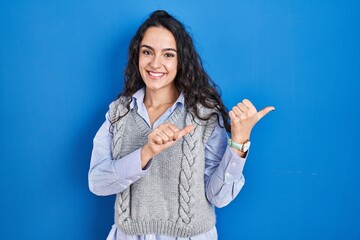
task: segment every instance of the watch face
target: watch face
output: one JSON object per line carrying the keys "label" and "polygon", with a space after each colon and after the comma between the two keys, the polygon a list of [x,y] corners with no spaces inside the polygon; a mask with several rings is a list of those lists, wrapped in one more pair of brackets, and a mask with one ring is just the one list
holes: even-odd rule
{"label": "watch face", "polygon": [[248,142],[244,143],[243,148],[243,152],[247,152],[250,146],[250,141],[246,141]]}

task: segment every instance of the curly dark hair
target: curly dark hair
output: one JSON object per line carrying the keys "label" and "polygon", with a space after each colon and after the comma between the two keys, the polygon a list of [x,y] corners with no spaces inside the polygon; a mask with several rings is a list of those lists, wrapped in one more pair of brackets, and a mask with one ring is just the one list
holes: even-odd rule
{"label": "curly dark hair", "polygon": [[[145,87],[145,84],[141,77],[139,70],[139,58],[140,44],[148,27],[164,27],[172,33],[176,41],[178,53],[178,67],[176,76],[174,82],[177,89],[184,94],[185,106],[189,112],[193,114],[198,118],[202,120],[208,120],[216,115],[218,122],[221,127],[225,127],[226,131],[230,133],[230,128],[229,119],[226,108],[222,101],[216,85],[204,70],[201,58],[195,49],[192,38],[186,30],[183,24],[164,10],[158,10],[153,12],[147,20],[141,25],[132,39],[129,46],[128,61],[124,76],[125,84],[123,91],[119,94],[118,99],[122,96],[130,98],[127,104],[128,111],[130,108],[131,96],[142,87]],[[205,107],[215,110],[208,116],[200,116],[197,106],[199,103]],[[224,126],[220,123],[219,113],[222,117]],[[118,120],[117,118],[114,122]]]}

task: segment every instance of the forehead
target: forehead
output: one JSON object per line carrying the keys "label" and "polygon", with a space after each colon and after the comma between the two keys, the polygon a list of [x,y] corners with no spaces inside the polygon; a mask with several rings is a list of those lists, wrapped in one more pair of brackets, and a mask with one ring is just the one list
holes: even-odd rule
{"label": "forehead", "polygon": [[172,48],[176,49],[176,41],[173,35],[170,31],[163,27],[149,27],[145,32],[145,33],[140,45],[146,45],[150,46],[155,49],[159,49],[160,50],[166,48]]}

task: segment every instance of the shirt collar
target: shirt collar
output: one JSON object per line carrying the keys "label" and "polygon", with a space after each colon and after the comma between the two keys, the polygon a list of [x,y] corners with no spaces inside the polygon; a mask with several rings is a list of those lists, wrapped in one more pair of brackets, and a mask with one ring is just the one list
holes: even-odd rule
{"label": "shirt collar", "polygon": [[[144,106],[144,104],[145,88],[143,87],[133,94],[132,98],[132,102],[130,104],[130,109],[133,109],[136,105],[140,111]],[[183,107],[184,109],[184,96],[182,92],[181,92],[179,96],[171,108],[171,112],[175,110],[178,106],[179,107],[181,111]]]}

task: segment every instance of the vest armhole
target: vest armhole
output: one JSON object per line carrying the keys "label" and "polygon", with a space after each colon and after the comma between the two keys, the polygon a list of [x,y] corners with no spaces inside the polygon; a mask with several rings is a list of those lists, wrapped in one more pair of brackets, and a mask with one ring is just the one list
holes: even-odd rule
{"label": "vest armhole", "polygon": [[[206,126],[205,125],[203,140],[204,144],[206,144],[211,135],[212,134],[215,127],[215,122],[211,119],[213,118],[211,118]],[[216,118],[215,121],[217,121]]]}
{"label": "vest armhole", "polygon": [[118,120],[119,116],[121,116],[125,114],[127,110],[126,105],[128,98],[123,97],[119,97],[119,98],[110,103],[109,108],[109,115],[111,123],[112,123]]}
{"label": "vest armhole", "polygon": [[[205,123],[204,125],[203,136],[203,143],[206,144],[211,135],[212,134],[215,127],[215,123],[217,120],[217,118],[218,116],[213,115],[209,120],[205,121],[199,121]],[[198,103],[199,114],[204,117],[208,116],[211,114],[216,112],[216,110],[214,109],[207,108],[199,104]]]}

